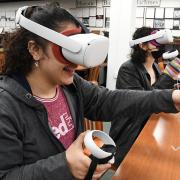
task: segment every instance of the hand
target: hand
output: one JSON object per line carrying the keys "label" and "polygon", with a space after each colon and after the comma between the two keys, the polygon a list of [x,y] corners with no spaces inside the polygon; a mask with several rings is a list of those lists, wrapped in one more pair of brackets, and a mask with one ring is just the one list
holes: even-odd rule
{"label": "hand", "polygon": [[172,98],[174,103],[177,110],[180,111],[180,90],[174,90],[172,94]]}
{"label": "hand", "polygon": [[[79,136],[71,145],[66,151],[66,158],[71,172],[76,179],[84,179],[88,171],[91,161],[91,159],[87,156],[84,154],[83,149],[83,143],[85,135],[87,132],[87,131],[85,132],[80,134]],[[105,171],[111,167],[111,165],[109,164],[104,164],[102,165],[98,165],[95,171],[93,176],[93,180],[100,178],[100,177]]]}
{"label": "hand", "polygon": [[66,151],[66,158],[71,172],[75,178],[79,179],[83,179],[87,173],[91,162],[90,158],[83,153],[83,142],[85,135],[88,132],[83,132],[85,133],[81,133],[77,139],[76,139]]}
{"label": "hand", "polygon": [[111,168],[111,164],[107,164],[109,163],[105,164],[97,165],[96,169],[93,175],[93,178],[91,179],[95,180],[99,179],[107,170]]}

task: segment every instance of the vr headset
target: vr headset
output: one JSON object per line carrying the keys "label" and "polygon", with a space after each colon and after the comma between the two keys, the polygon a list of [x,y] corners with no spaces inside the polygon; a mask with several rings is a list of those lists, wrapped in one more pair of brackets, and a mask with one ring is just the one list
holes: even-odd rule
{"label": "vr headset", "polygon": [[148,41],[152,42],[152,44],[156,46],[160,46],[162,44],[166,44],[172,42],[173,42],[173,37],[171,31],[168,29],[163,29],[165,30],[161,30],[152,32],[153,33],[149,35],[144,37],[133,40],[132,39],[129,43],[130,47],[132,47],[138,44],[146,42],[150,42]]}
{"label": "vr headset", "polygon": [[[85,30],[85,26],[81,23],[73,16],[69,13],[79,25],[82,28],[77,28],[68,33],[64,32],[64,34],[55,31],[39,24],[27,18],[23,15],[23,13],[28,7],[29,6],[25,6],[18,9],[16,15],[16,23],[20,25],[20,26],[41,37],[53,43],[54,43],[53,52],[56,58],[62,63],[68,63],[68,61],[72,63],[88,67],[94,67],[99,65],[102,64],[106,57],[108,52],[108,47],[109,45],[108,38],[100,35],[92,34],[94,33],[89,33]],[[86,33],[86,34],[79,34],[81,33],[81,29],[85,31]]]}
{"label": "vr headset", "polygon": [[171,59],[169,60],[176,58],[179,54],[178,50],[176,49],[172,49],[174,50],[163,53],[162,58],[166,60],[167,59]]}

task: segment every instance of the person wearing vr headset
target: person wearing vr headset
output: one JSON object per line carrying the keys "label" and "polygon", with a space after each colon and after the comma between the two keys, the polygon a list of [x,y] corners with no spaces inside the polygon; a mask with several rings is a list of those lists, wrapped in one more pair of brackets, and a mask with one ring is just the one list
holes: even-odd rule
{"label": "person wearing vr headset", "polygon": [[[156,39],[152,39],[149,41],[145,41],[145,37],[151,36],[158,32],[152,28],[148,27],[142,27],[137,29],[134,33],[132,42],[136,42],[132,46],[131,59],[122,64],[118,71],[118,75],[116,83],[116,89],[137,89],[142,90],[163,89],[172,89],[176,83],[177,76],[180,72],[180,58],[174,58],[167,66],[164,72],[160,70],[157,63],[159,58],[162,58],[163,54],[168,55],[165,51],[165,45],[157,42],[156,43]],[[174,40],[170,38],[169,41]],[[144,37],[144,39],[140,39]]]}
{"label": "person wearing vr headset", "polygon": [[[83,140],[85,135],[83,123],[85,117],[92,120],[112,121],[117,122],[118,129],[114,128],[115,133],[120,134],[127,137],[131,132],[131,128],[126,121],[120,118],[123,116],[134,116],[143,111],[148,114],[155,112],[170,112],[175,113],[180,111],[180,92],[177,90],[169,90],[146,92],[119,90],[111,91],[103,87],[99,87],[83,79],[76,74],[75,70],[78,64],[83,64],[87,66],[95,66],[103,60],[107,55],[107,41],[102,37],[84,33],[86,31],[81,23],[65,10],[56,5],[49,5],[42,7],[23,7],[18,10],[16,16],[16,21],[21,26],[12,36],[5,48],[6,54],[4,70],[0,77],[0,146],[0,179],[5,180],[57,180],[84,179],[88,171],[91,161],[89,157],[84,154],[83,147]],[[107,162],[106,164],[98,165],[93,175],[92,179],[98,179],[111,165]],[[82,53],[88,53],[84,57]],[[87,43],[84,45],[85,39]]]}
{"label": "person wearing vr headset", "polygon": [[[171,54],[165,53],[165,45],[157,42],[155,38],[148,41],[145,40],[146,37],[156,34],[159,31],[152,28],[148,27],[142,27],[137,29],[134,33],[132,42],[132,46],[131,59],[122,64],[118,71],[118,75],[116,83],[116,89],[137,89],[142,90],[163,89],[170,89],[174,88],[174,84],[176,83],[177,76],[180,72],[179,68],[180,60],[179,58],[174,57],[174,60],[168,64],[164,72],[161,72],[160,68],[159,68],[157,63],[159,58],[162,58],[164,54],[166,56]],[[172,41],[170,37],[167,41]],[[177,53],[176,50],[173,54]]]}

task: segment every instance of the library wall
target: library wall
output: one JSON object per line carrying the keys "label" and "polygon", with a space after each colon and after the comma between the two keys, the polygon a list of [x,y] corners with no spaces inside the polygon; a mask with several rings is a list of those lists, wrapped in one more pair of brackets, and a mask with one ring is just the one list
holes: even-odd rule
{"label": "library wall", "polygon": [[[174,36],[180,36],[180,0],[137,0],[136,19],[136,28],[143,26],[148,26],[161,29],[162,28],[170,28],[173,32]],[[73,15],[77,17],[88,27],[93,30],[109,31],[110,21],[110,6],[111,0],[59,0],[61,6],[69,10]],[[9,2],[0,2],[0,33],[5,32],[9,32],[13,31],[16,26],[15,21],[14,23],[15,17],[15,11],[20,7],[26,5],[36,5],[43,4],[49,1],[42,0],[40,1],[31,1]]]}
{"label": "library wall", "polygon": [[37,5],[42,4],[42,1],[23,1],[21,2],[1,2],[0,5],[0,33],[9,32],[13,31],[16,27],[15,20],[15,14],[16,10],[20,7],[25,6]]}
{"label": "library wall", "polygon": [[[110,0],[61,0],[57,0],[63,8],[68,9],[72,14],[78,18],[88,27],[93,30],[93,29],[103,31],[108,30],[109,27],[110,17],[109,13],[110,9]],[[43,1],[30,1],[10,2],[1,2],[0,5],[0,33],[7,32],[11,32],[16,28],[15,19],[15,13],[18,8],[23,6],[27,6],[44,4],[49,1],[45,1],[41,0]]]}
{"label": "library wall", "polygon": [[140,1],[137,1],[136,20],[136,28],[144,26],[148,26],[154,28],[161,29],[168,28],[166,29],[171,29],[174,36],[179,37],[180,37],[180,1],[178,0],[154,0],[149,1],[152,4],[148,3],[150,4],[147,3],[148,1],[138,0]]}

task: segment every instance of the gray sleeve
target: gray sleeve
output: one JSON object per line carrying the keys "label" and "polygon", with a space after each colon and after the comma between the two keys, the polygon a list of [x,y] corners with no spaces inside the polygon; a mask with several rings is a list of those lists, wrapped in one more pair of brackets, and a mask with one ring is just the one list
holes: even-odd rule
{"label": "gray sleeve", "polygon": [[177,111],[172,100],[172,90],[155,90],[151,91],[131,90],[119,90],[111,91],[103,87],[99,87],[92,84],[80,78],[80,84],[81,92],[83,97],[84,113],[89,119],[99,119],[105,121],[111,121],[122,114],[126,113],[127,115],[132,116],[135,114],[142,113],[148,114],[162,112],[172,113]]}

